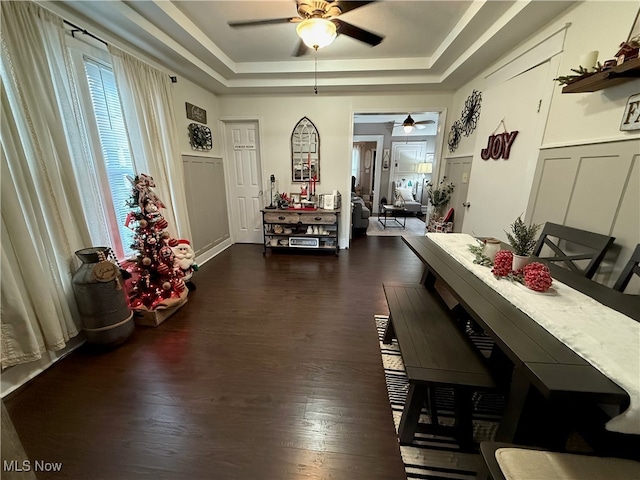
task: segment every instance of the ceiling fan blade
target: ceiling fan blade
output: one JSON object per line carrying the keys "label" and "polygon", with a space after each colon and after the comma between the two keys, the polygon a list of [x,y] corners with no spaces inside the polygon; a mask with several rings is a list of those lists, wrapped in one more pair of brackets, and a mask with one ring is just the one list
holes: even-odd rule
{"label": "ceiling fan blade", "polygon": [[415,122],[416,125],[420,125],[420,124],[424,125],[429,124],[433,124],[436,122],[432,120],[423,120],[425,121],[421,121]]}
{"label": "ceiling fan blade", "polygon": [[335,23],[337,27],[337,33],[345,35],[373,46],[380,44],[384,37],[378,35],[343,21],[337,18],[334,18],[330,20]]}
{"label": "ceiling fan blade", "polygon": [[254,26],[276,24],[293,23],[301,19],[297,18],[288,18],[271,19],[263,20],[258,20],[238,22],[228,22],[228,25],[233,28],[242,27]]}
{"label": "ceiling fan blade", "polygon": [[336,0],[333,4],[339,8],[343,14],[350,11],[375,2],[375,0],[365,1],[344,1]]}
{"label": "ceiling fan blade", "polygon": [[295,57],[299,57],[303,56],[309,52],[309,47],[300,39],[296,48],[293,55]]}

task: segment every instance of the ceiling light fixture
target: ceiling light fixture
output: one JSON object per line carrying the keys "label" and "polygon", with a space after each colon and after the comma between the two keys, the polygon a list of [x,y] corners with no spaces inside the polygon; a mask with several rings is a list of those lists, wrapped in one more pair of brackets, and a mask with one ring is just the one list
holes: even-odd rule
{"label": "ceiling light fixture", "polygon": [[317,51],[319,49],[329,45],[333,42],[337,35],[336,26],[333,22],[322,18],[308,18],[299,23],[296,28],[296,31],[298,35],[309,48],[312,48]]}
{"label": "ceiling light fixture", "polygon": [[403,125],[403,129],[406,134],[410,133],[413,129],[415,123],[410,114],[409,114],[407,118],[404,120]]}

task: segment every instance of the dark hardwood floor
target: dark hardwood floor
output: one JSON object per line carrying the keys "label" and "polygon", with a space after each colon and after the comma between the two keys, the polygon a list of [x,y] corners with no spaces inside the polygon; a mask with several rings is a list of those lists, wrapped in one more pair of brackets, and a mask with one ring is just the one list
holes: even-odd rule
{"label": "dark hardwood floor", "polygon": [[190,479],[285,480],[289,479],[392,480],[406,478],[387,398],[373,315],[388,313],[382,286],[383,281],[419,282],[423,266],[399,237],[361,237],[354,238],[352,248],[335,255],[269,254],[263,258],[261,245],[235,245],[201,267],[192,280],[198,286],[182,309],[157,328],[139,327],[125,344],[112,351],[99,353],[84,345],[4,401],[29,459],[64,463],[61,473],[38,472],[39,479]]}

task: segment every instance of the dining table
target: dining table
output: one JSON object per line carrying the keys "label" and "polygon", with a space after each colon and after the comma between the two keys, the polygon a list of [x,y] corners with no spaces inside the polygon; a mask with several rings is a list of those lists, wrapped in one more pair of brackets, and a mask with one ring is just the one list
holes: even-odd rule
{"label": "dining table", "polygon": [[495,441],[510,442],[523,441],[527,434],[532,394],[563,406],[580,412],[585,404],[611,406],[612,413],[607,418],[605,430],[637,439],[640,432],[640,297],[622,293],[557,266],[548,265],[553,279],[552,287],[547,292],[535,292],[523,284],[493,275],[490,268],[476,262],[469,246],[480,245],[475,237],[461,233],[428,233],[424,236],[403,236],[403,240],[424,264],[423,284],[434,290],[436,281],[441,283],[472,318],[493,341],[495,346],[508,361],[511,369],[505,408],[495,435]]}

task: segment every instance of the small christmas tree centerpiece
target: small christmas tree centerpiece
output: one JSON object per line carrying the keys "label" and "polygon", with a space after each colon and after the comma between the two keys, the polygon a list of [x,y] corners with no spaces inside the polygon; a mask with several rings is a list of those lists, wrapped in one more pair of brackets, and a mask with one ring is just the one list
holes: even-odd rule
{"label": "small christmas tree centerpiece", "polygon": [[[133,186],[128,206],[132,209],[127,219],[127,225],[134,224],[135,237],[131,248],[138,252],[133,260],[134,264],[129,270],[133,277],[128,284],[128,299],[130,308],[135,312],[141,314],[167,310],[182,305],[186,300],[188,292],[183,279],[185,272],[177,263],[173,249],[180,243],[166,231],[168,224],[160,212],[164,205],[151,188],[155,186],[152,177],[141,173],[133,179],[129,178]],[[160,323],[153,315],[142,315],[145,321],[139,323],[156,325]]]}
{"label": "small christmas tree centerpiece", "polygon": [[511,225],[511,232],[505,232],[508,240],[513,249],[514,257],[513,271],[521,270],[528,262],[528,258],[532,252],[536,244],[537,239],[536,235],[541,225],[537,224],[532,224],[527,226],[519,216]]}

